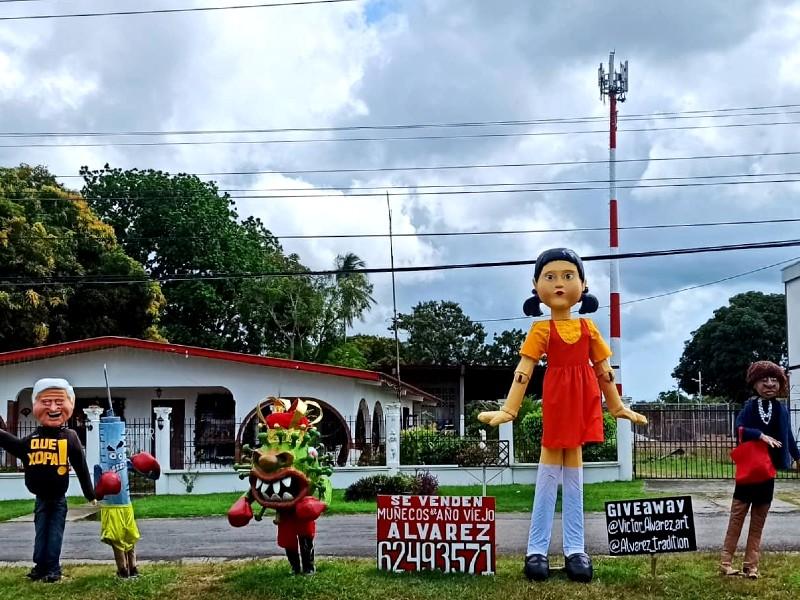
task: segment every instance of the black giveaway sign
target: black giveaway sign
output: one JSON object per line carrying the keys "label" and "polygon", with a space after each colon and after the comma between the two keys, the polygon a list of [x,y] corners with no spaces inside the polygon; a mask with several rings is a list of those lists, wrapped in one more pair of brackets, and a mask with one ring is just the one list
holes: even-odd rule
{"label": "black giveaway sign", "polygon": [[611,555],[652,554],[659,553],[696,551],[696,543],[691,496],[628,500],[607,502],[605,506],[609,551]]}

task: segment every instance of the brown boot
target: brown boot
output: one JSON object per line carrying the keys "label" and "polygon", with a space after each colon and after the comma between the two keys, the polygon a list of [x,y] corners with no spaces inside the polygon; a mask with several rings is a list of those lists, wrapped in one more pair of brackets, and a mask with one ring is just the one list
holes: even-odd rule
{"label": "brown boot", "polygon": [[743,525],[744,520],[750,505],[737,499],[732,500],[729,522],[721,554],[719,571],[722,575],[731,576],[739,574],[738,570],[732,568],[732,563]]}
{"label": "brown boot", "polygon": [[750,525],[746,545],[743,566],[743,570],[746,577],[755,579],[758,578],[758,568],[760,556],[760,549],[762,533],[770,506],[770,504],[761,504],[757,505],[753,505],[750,512]]}

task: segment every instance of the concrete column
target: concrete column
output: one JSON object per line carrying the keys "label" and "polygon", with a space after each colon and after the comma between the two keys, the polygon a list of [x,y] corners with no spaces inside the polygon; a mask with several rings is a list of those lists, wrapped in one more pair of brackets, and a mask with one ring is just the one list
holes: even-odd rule
{"label": "concrete column", "polygon": [[514,444],[513,427],[514,423],[512,422],[503,423],[499,425],[499,438],[501,441],[508,440],[509,452],[509,464],[511,465],[515,464]]}
{"label": "concrete column", "polygon": [[617,419],[617,448],[618,460],[620,467],[620,480],[629,481],[633,479],[633,439],[632,426],[630,421],[623,419]]}
{"label": "concrete column", "polygon": [[94,466],[100,463],[99,441],[99,428],[100,418],[105,409],[95,406],[91,406],[82,410],[87,418],[86,427],[86,448],[85,446],[86,461],[92,474]]}
{"label": "concrete column", "polygon": [[392,474],[399,471],[400,463],[400,442],[401,420],[401,406],[399,402],[392,402],[384,406],[384,412],[386,423],[386,456],[387,466]]}
{"label": "concrete column", "polygon": [[170,427],[172,407],[154,407],[153,409],[155,416],[155,426],[154,430],[155,438],[155,452],[162,471],[162,476],[155,482],[156,488],[156,494],[163,494],[167,493],[167,483],[164,474],[171,469],[171,444]]}

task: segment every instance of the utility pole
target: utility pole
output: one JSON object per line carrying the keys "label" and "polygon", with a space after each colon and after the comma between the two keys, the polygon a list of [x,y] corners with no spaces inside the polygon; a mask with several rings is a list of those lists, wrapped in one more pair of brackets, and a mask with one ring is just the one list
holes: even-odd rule
{"label": "utility pole", "polygon": [[698,382],[698,397],[700,402],[702,403],[703,399],[702,390],[702,372],[698,370],[698,378],[696,379],[692,379],[697,382]]}
{"label": "utility pole", "polygon": [[395,358],[396,362],[395,369],[395,375],[397,379],[398,386],[397,393],[399,402],[401,397],[400,378],[400,351],[398,329],[396,303],[396,290],[393,247],[392,213],[389,195],[387,190],[386,196],[388,216],[389,228],[390,254],[390,261],[392,281],[393,317],[392,321],[393,325],[395,341]]}
{"label": "utility pole", "polygon": [[[615,256],[619,253],[618,210],[616,194],[616,144],[617,122],[617,101],[624,103],[628,89],[628,64],[627,60],[619,65],[619,71],[615,71],[614,50],[609,55],[608,73],[604,72],[604,67],[601,62],[598,71],[598,80],[601,101],[609,97],[609,193],[610,197],[609,209],[610,255]],[[612,354],[611,365],[614,371],[616,384],[621,397],[622,395],[622,370],[620,294],[619,260],[613,257],[610,264],[610,338]]]}

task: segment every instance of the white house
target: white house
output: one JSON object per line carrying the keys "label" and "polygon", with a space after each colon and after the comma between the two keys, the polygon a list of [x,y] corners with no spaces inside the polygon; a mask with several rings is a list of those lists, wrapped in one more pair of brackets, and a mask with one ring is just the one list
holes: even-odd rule
{"label": "white house", "polygon": [[[108,407],[104,370],[106,365],[115,412],[127,421],[129,447],[131,451],[146,450],[158,454],[156,436],[169,420],[169,458],[157,456],[165,470],[224,468],[227,472],[240,444],[253,436],[257,422],[256,407],[261,403],[265,414],[270,410],[265,401],[268,396],[314,400],[322,407],[323,420],[318,426],[336,465],[385,464],[385,426],[387,409],[396,409],[398,426],[402,417],[415,414],[423,405],[434,406],[436,398],[412,386],[398,383],[392,376],[371,371],[120,337],[103,337],[9,352],[0,353],[0,421],[0,425],[22,437],[37,427],[31,411],[32,384],[41,377],[62,377],[71,382],[76,394],[76,409],[71,425],[77,429],[86,445],[88,417],[84,410],[91,406]],[[0,464],[14,466],[13,457],[2,457]]]}

